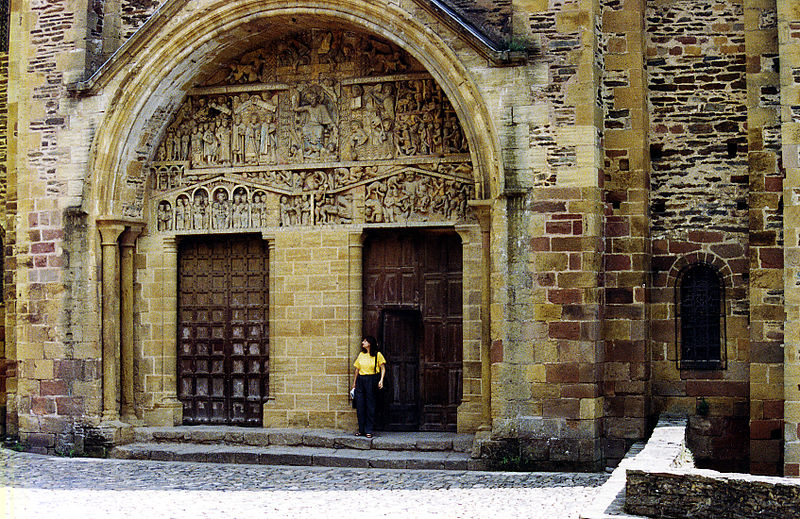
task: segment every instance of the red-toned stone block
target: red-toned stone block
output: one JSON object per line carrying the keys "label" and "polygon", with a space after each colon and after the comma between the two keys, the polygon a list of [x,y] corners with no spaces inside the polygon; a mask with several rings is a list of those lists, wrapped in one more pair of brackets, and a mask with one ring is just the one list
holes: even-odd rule
{"label": "red-toned stone block", "polygon": [[764,400],[764,420],[783,420],[783,400]]}
{"label": "red-toned stone block", "polygon": [[583,251],[582,238],[574,237],[560,237],[558,238],[551,238],[551,247],[553,251]]}
{"label": "red-toned stone block", "polygon": [[669,252],[672,254],[684,254],[695,251],[700,250],[701,246],[696,243],[689,243],[681,241],[670,241],[669,246]]}
{"label": "red-toned stone block", "polygon": [[761,264],[761,268],[767,268],[782,269],[784,266],[784,256],[782,248],[758,248],[758,254]]}
{"label": "red-toned stone block", "polygon": [[31,397],[31,412],[36,415],[54,414],[56,409],[55,403],[53,399],[48,397]]}
{"label": "red-toned stone block", "polygon": [[626,271],[631,269],[631,259],[629,255],[617,254],[609,254],[605,256],[605,262],[606,270],[611,271]]}
{"label": "red-toned stone block", "polygon": [[569,265],[568,263],[569,270],[577,271],[582,270],[582,257],[580,253],[573,253],[569,255]]}
{"label": "red-toned stone block", "polygon": [[688,233],[689,240],[693,242],[706,243],[717,243],[723,241],[723,234],[719,232],[714,231],[700,230],[693,230]]}
{"label": "red-toned stone block", "polygon": [[609,222],[607,219],[605,226],[605,233],[607,237],[621,237],[630,235],[630,226],[628,221],[623,221],[617,217],[613,217],[616,219]]}
{"label": "red-toned stone block", "polygon": [[68,386],[67,381],[63,380],[42,380],[40,383],[40,392],[42,396],[62,396],[68,394]]}
{"label": "red-toned stone block", "polygon": [[572,223],[568,221],[558,221],[554,222],[547,222],[545,227],[545,231],[550,234],[572,234]]}
{"label": "red-toned stone block", "polygon": [[572,304],[581,303],[583,299],[582,296],[582,292],[580,289],[560,288],[555,288],[547,290],[547,298],[549,302],[556,304]]}
{"label": "red-toned stone block", "polygon": [[558,399],[545,399],[543,403],[543,416],[549,418],[553,417],[580,419],[580,399],[574,399],[560,398]]}
{"label": "red-toned stone block", "polygon": [[562,213],[566,211],[566,202],[560,201],[537,201],[532,203],[530,207],[531,211],[539,213]]}
{"label": "red-toned stone block", "polygon": [[[800,476],[800,464],[794,463],[788,463],[784,465],[784,476],[793,477]],[[753,472],[754,474],[757,472]]]}
{"label": "red-toned stone block", "polygon": [[570,363],[572,364],[561,363],[557,364],[546,364],[546,381],[549,383],[577,383],[579,379],[579,373],[578,364]]}
{"label": "red-toned stone block", "polygon": [[492,363],[499,363],[503,362],[503,340],[499,339],[492,342],[490,349],[490,358]]}
{"label": "red-toned stone block", "polygon": [[63,240],[64,236],[64,229],[45,229],[41,231],[42,241],[57,240]]}
{"label": "red-toned stone block", "polygon": [[710,249],[713,253],[724,259],[736,258],[744,256],[745,251],[742,245],[730,243],[724,244],[716,244],[711,246]]}
{"label": "red-toned stone block", "polygon": [[750,422],[750,438],[754,440],[761,440],[778,439],[782,436],[783,420],[754,420]]}
{"label": "red-toned stone block", "polygon": [[550,237],[537,237],[535,238],[531,238],[530,242],[530,246],[532,251],[550,251]]}
{"label": "red-toned stone block", "polygon": [[46,254],[55,252],[55,244],[51,242],[39,242],[31,244],[30,249],[30,254]]}
{"label": "red-toned stone block", "polygon": [[764,185],[765,191],[770,192],[774,192],[778,193],[783,191],[783,178],[774,176],[768,176],[764,178]]}
{"label": "red-toned stone block", "polygon": [[749,385],[745,382],[739,382],[719,380],[687,380],[686,384],[687,388],[687,396],[717,396],[740,397],[749,397]]}
{"label": "red-toned stone block", "polygon": [[633,292],[632,288],[626,288],[607,288],[605,292],[606,292],[606,302],[610,304],[628,304],[633,302]]}
{"label": "red-toned stone block", "polygon": [[581,330],[579,322],[558,321],[560,322],[549,322],[549,337],[552,338],[557,339],[580,340]]}
{"label": "red-toned stone block", "polygon": [[77,416],[81,416],[84,411],[84,403],[82,397],[56,397],[56,406],[58,415]]}

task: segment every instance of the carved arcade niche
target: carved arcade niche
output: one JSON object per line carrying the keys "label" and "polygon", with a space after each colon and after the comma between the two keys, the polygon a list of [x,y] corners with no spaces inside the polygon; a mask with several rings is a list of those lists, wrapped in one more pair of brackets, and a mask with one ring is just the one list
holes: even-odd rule
{"label": "carved arcade niche", "polygon": [[218,70],[205,84],[192,89],[162,138],[150,167],[152,212],[158,232],[195,232],[354,223],[380,224],[413,221],[457,222],[468,218],[467,201],[472,198],[474,181],[468,145],[454,110],[441,89],[419,63],[391,43],[352,33],[315,30],[293,35],[246,53]]}

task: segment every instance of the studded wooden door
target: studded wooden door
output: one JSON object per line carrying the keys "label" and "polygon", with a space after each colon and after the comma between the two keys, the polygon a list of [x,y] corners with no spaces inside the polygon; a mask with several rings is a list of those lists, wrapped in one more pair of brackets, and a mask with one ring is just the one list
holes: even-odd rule
{"label": "studded wooden door", "polygon": [[260,237],[237,236],[188,239],[181,241],[179,263],[179,349],[178,356],[179,398],[184,405],[184,424],[221,424],[251,426],[262,426],[262,409],[268,395],[269,344],[268,309],[268,247]]}
{"label": "studded wooden door", "polygon": [[399,231],[377,231],[371,234],[365,244],[364,259],[364,332],[379,338],[385,350],[391,383],[388,407],[385,411],[387,429],[408,430],[455,431],[457,421],[457,408],[462,398],[462,254],[460,238],[452,231]]}

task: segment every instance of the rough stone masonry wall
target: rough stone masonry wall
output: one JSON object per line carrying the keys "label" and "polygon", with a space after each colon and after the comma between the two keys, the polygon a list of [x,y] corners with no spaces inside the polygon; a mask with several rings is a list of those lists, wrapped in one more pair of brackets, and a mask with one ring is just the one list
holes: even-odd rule
{"label": "rough stone masonry wall", "polygon": [[783,172],[780,160],[779,67],[777,39],[777,10],[775,1],[748,0],[745,4],[745,36],[747,60],[748,118],[749,208],[750,235],[749,239],[750,359],[750,473],[779,476],[782,472],[783,366],[783,331],[784,309],[783,286]]}
{"label": "rough stone masonry wall", "polygon": [[[748,433],[748,269],[748,191],[744,14],[742,0],[649,0],[646,13],[647,59],[650,124],[651,199],[650,204],[652,248],[651,332],[654,412],[685,413],[690,414],[690,444],[700,463],[713,459],[719,467],[747,471]],[[681,269],[695,262],[712,263],[724,279],[726,305],[725,362],[722,370],[679,370],[677,363],[675,289]],[[710,404],[708,416],[698,416],[695,410],[701,398]]]}
{"label": "rough stone masonry wall", "polygon": [[70,141],[63,137],[66,128],[79,129],[84,125],[72,117],[65,85],[82,77],[86,64],[85,47],[87,2],[75,0],[55,0],[47,2],[12,2],[10,34],[19,36],[10,42],[9,81],[17,86],[9,94],[9,126],[16,130],[9,137],[8,189],[7,210],[16,214],[13,250],[16,263],[15,289],[17,297],[13,309],[8,305],[8,322],[14,323],[14,344],[7,353],[16,360],[16,377],[9,379],[8,431],[37,452],[71,449],[72,433],[77,424],[97,410],[100,379],[97,342],[92,340],[93,330],[82,325],[87,313],[93,311],[85,280],[89,271],[85,261],[85,222],[80,211],[67,212],[66,207],[74,204],[82,190],[82,184],[74,181],[74,164],[85,158],[88,141]]}
{"label": "rough stone masonry wall", "polygon": [[495,337],[492,346],[492,407],[495,439],[516,438],[520,442],[518,457],[526,466],[561,469],[572,466],[597,467],[602,457],[600,442],[602,403],[598,382],[600,375],[600,295],[597,272],[601,269],[600,234],[601,219],[598,152],[600,132],[595,118],[598,70],[596,40],[598,17],[594,1],[555,2],[515,3],[514,19],[515,37],[532,43],[542,53],[523,71],[529,86],[529,99],[514,98],[505,137],[508,249],[508,300],[505,314],[508,330],[505,342]]}
{"label": "rough stone masonry wall", "polygon": [[603,335],[605,345],[603,371],[605,455],[610,466],[622,458],[632,443],[646,436],[647,420],[650,410],[650,372],[644,287],[648,283],[649,223],[647,218],[649,185],[649,158],[647,153],[648,119],[645,88],[643,15],[645,3],[641,0],[607,0],[601,3],[603,10],[602,26],[603,80],[601,92],[603,104],[605,244],[604,264],[605,308]]}

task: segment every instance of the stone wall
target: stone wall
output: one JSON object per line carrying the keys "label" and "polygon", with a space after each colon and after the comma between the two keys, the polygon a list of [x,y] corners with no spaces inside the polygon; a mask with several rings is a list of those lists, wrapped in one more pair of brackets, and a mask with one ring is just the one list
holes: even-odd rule
{"label": "stone wall", "polygon": [[515,3],[514,37],[529,43],[541,53],[524,69],[529,85],[529,95],[515,98],[504,124],[506,215],[497,225],[507,228],[506,254],[507,290],[502,313],[491,316],[506,325],[502,334],[493,330],[491,347],[493,442],[485,445],[491,457],[510,456],[520,459],[524,466],[544,468],[598,467],[602,456],[600,441],[603,401],[598,384],[601,368],[600,289],[601,247],[600,166],[598,152],[600,131],[595,94],[598,88],[596,35],[600,17],[594,2]]}
{"label": "stone wall", "polygon": [[603,55],[603,79],[601,91],[604,117],[603,137],[604,159],[604,247],[603,278],[604,284],[603,375],[605,454],[608,464],[613,465],[621,458],[633,442],[645,437],[650,409],[650,357],[647,336],[645,287],[648,281],[649,227],[647,212],[649,197],[649,157],[647,152],[648,116],[645,96],[644,37],[641,21],[644,15],[644,3],[638,0],[610,0],[602,3],[603,11],[601,40]]}
{"label": "stone wall", "polygon": [[768,517],[781,518],[796,517],[800,499],[800,482],[785,479],[740,475],[726,475],[697,469],[689,471],[652,472],[639,470],[629,470],[627,477],[625,508],[626,513],[649,517],[681,519],[689,516],[700,519],[737,519],[743,517]]}
{"label": "stone wall", "polygon": [[[650,177],[650,230],[652,241],[651,337],[653,381],[653,411],[693,413],[700,398],[711,404],[708,417],[693,423],[690,441],[699,459],[709,459],[733,469],[746,470],[749,383],[748,282],[748,193],[746,64],[743,2],[737,0],[682,0],[675,2],[649,1],[646,13],[647,46]],[[680,348],[676,336],[675,291],[682,269],[698,261],[713,265],[724,279],[725,300],[723,362],[722,370],[698,370],[678,369]]]}
{"label": "stone wall", "polygon": [[784,442],[784,474],[794,476],[800,476],[800,174],[800,109],[797,102],[800,97],[800,6],[795,2],[779,2],[777,3],[778,13],[778,40],[780,61],[781,111],[781,154],[782,164],[785,169],[784,187],[784,243],[785,269],[783,275],[785,295],[785,336],[782,380],[778,382],[783,384],[784,408],[783,438]]}

